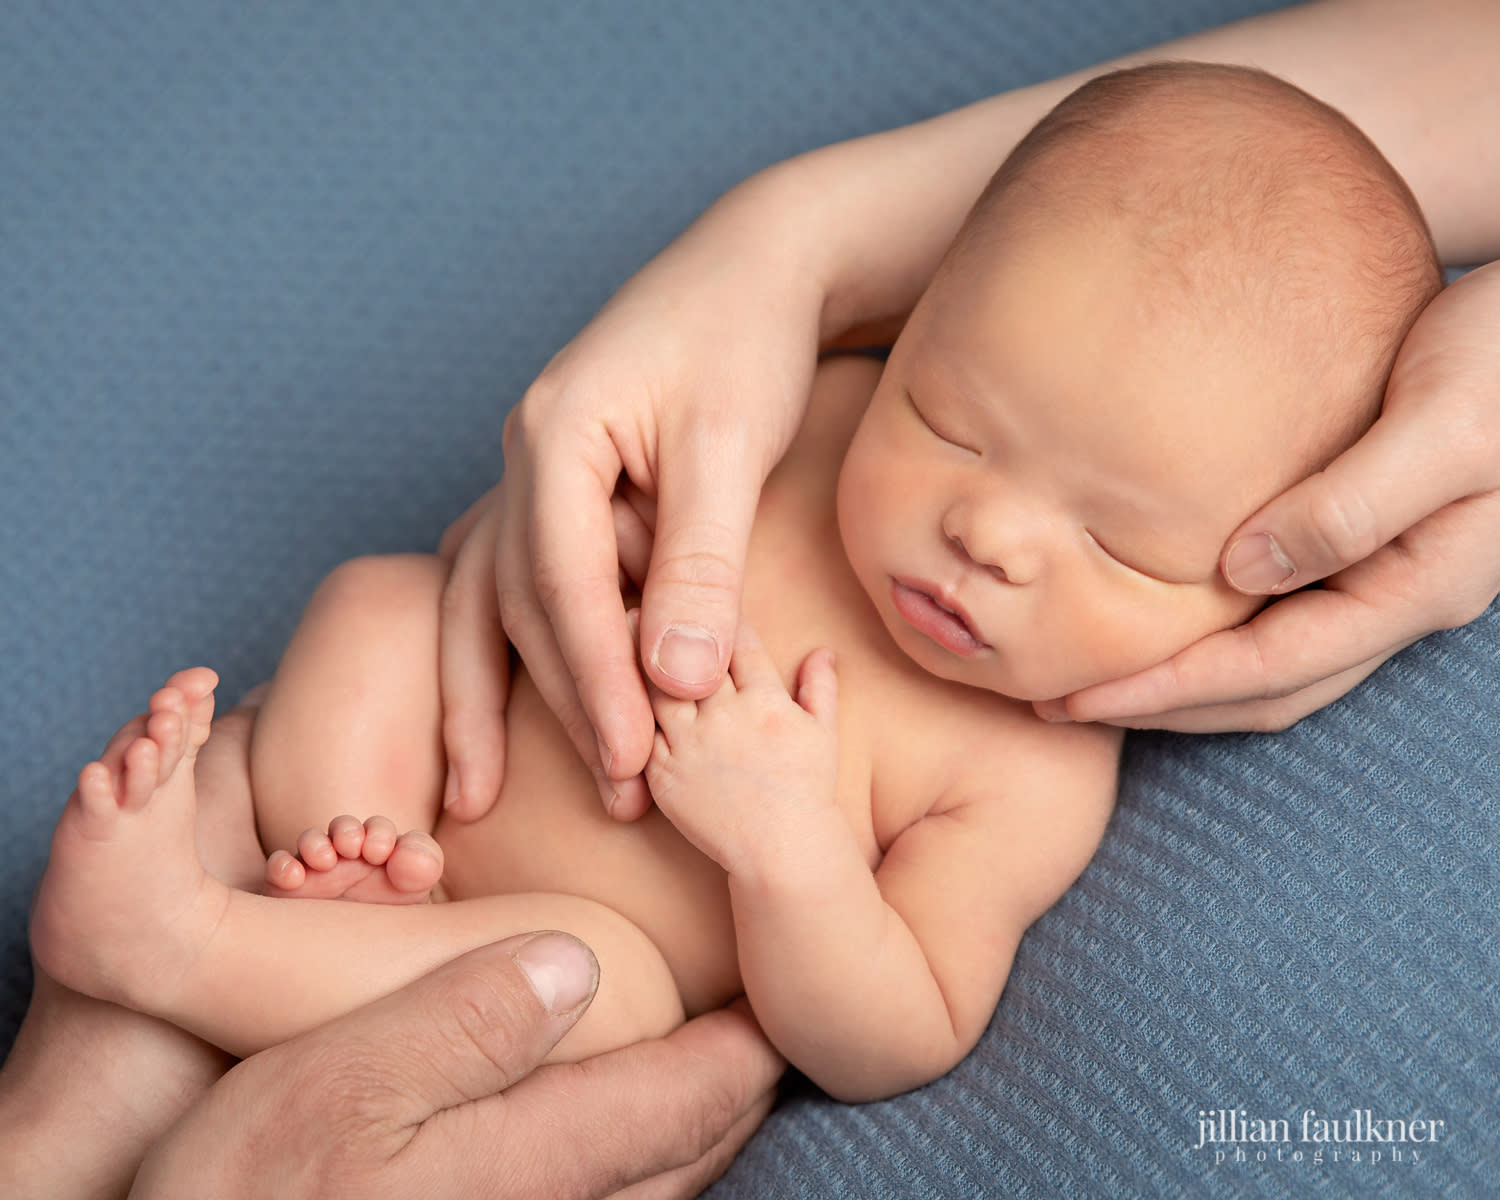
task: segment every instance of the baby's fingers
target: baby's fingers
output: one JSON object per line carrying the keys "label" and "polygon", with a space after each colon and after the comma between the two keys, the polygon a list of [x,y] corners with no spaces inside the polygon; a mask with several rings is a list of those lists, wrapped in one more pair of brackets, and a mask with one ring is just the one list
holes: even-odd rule
{"label": "baby's fingers", "polygon": [[784,695],[787,690],[783,677],[755,631],[743,619],[738,627],[731,658],[728,681],[737,689],[764,688],[773,688]]}
{"label": "baby's fingers", "polygon": [[800,665],[795,690],[796,701],[803,709],[816,718],[823,727],[831,733],[837,730],[837,694],[838,688],[834,654],[831,650],[821,647],[810,652]]}

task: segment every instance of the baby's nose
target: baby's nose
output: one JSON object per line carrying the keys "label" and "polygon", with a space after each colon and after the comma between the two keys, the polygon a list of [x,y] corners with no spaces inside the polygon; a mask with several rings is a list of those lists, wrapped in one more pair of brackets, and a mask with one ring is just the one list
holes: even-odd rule
{"label": "baby's nose", "polygon": [[1040,541],[1043,531],[1029,527],[1023,513],[1011,509],[1004,513],[979,511],[979,506],[962,506],[949,511],[943,525],[943,534],[963,558],[1002,582],[1014,585],[1030,584],[1042,573],[1043,556]]}
{"label": "baby's nose", "polygon": [[950,535],[949,539],[962,557],[984,570],[1001,582],[1010,582],[1010,577],[1002,564],[985,561],[978,555],[971,551],[960,535]]}

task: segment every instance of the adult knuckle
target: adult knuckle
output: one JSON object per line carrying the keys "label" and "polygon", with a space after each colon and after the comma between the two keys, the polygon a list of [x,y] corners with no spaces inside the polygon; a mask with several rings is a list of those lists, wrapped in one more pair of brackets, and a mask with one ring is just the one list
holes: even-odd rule
{"label": "adult knuckle", "polygon": [[566,389],[559,379],[555,358],[534,380],[507,417],[507,426],[513,427],[513,435],[528,441],[547,425],[566,396]]}
{"label": "adult knuckle", "polygon": [[[351,1151],[357,1146],[377,1140],[391,1125],[396,1098],[382,1081],[386,1076],[363,1055],[334,1053],[321,1057],[308,1073],[315,1083],[305,1094],[316,1097],[318,1121],[328,1130],[328,1143],[339,1151]],[[289,1120],[297,1120],[296,1114],[289,1114]]]}
{"label": "adult knuckle", "polygon": [[1468,479],[1475,488],[1493,487],[1500,482],[1500,422],[1496,418],[1497,407],[1490,401],[1483,405],[1461,405],[1447,414],[1443,435],[1448,445],[1451,465],[1459,477]]}
{"label": "adult knuckle", "polygon": [[528,587],[514,582],[501,582],[497,588],[497,607],[501,625],[510,640],[519,646],[527,644],[537,627],[539,618],[535,595]]}
{"label": "adult knuckle", "polygon": [[555,611],[560,600],[576,582],[559,563],[544,559],[534,563],[530,581],[530,593],[544,610]]}
{"label": "adult knuckle", "polygon": [[440,619],[442,623],[457,622],[468,615],[475,606],[471,588],[464,586],[460,576],[451,573],[441,591],[439,603]]}
{"label": "adult knuckle", "polygon": [[1438,628],[1447,629],[1455,629],[1471,623],[1486,613],[1494,599],[1492,594],[1459,591],[1448,595],[1437,613]]}
{"label": "adult knuckle", "polygon": [[715,1080],[706,1088],[700,1098],[700,1103],[687,1113],[686,1132],[692,1160],[702,1157],[719,1144],[729,1132],[744,1107],[744,1099],[739,1088],[732,1082]]}
{"label": "adult knuckle", "polygon": [[1287,685],[1278,679],[1267,650],[1255,625],[1246,625],[1233,632],[1240,642],[1242,669],[1240,674],[1244,698],[1259,702],[1274,701],[1286,693]]}
{"label": "adult knuckle", "polygon": [[1329,557],[1341,563],[1350,563],[1362,560],[1380,548],[1379,525],[1375,514],[1362,492],[1330,485],[1326,484],[1316,491],[1308,511],[1312,534]]}
{"label": "adult knuckle", "polygon": [[652,565],[652,575],[658,583],[669,583],[681,591],[700,593],[706,601],[716,601],[726,594],[734,594],[738,590],[739,574],[735,562],[725,548],[732,543],[730,532],[724,527],[715,525],[701,526],[682,531],[678,545],[663,551]]}

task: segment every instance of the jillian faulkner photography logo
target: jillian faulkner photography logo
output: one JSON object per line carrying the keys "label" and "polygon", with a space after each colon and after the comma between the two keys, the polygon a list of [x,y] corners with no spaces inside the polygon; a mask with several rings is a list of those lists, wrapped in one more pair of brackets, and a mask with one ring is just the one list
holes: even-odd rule
{"label": "jillian faulkner photography logo", "polygon": [[1447,1123],[1441,1118],[1403,1116],[1394,1118],[1367,1108],[1352,1109],[1345,1115],[1324,1114],[1311,1107],[1288,1119],[1251,1116],[1246,1109],[1198,1109],[1194,1151],[1211,1156],[1215,1165],[1284,1163],[1302,1167],[1341,1164],[1363,1168],[1418,1167],[1447,1134]]}

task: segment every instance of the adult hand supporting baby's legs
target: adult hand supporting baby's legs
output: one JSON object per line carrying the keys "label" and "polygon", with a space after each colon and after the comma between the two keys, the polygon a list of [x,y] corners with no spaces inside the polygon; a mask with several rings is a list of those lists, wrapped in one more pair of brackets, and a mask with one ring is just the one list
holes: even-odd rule
{"label": "adult hand supporting baby's legs", "polygon": [[[0,1160],[9,1165],[8,1194],[22,1200],[38,1197],[117,1197],[127,1192],[138,1165],[151,1145],[234,1062],[229,1056],[164,1021],[71,991],[38,971],[28,1012],[0,1078]],[[245,703],[215,721],[212,736],[198,756],[199,793],[206,798],[199,811],[198,844],[204,863],[227,884],[252,887],[264,866],[251,822],[246,763],[255,706]],[[126,737],[117,737],[105,755],[122,752]]]}
{"label": "adult hand supporting baby's legs", "polygon": [[141,1170],[131,1195],[148,1198],[402,1196],[602,1196],[627,1187],[632,1198],[692,1196],[721,1172],[769,1109],[782,1062],[743,1007],[701,1016],[662,1040],[644,1042],[580,1063],[535,1068],[589,1005],[598,979],[596,963],[581,943],[564,934],[521,935],[469,952],[387,998],[261,1053],[236,1066],[157,1146]]}
{"label": "adult hand supporting baby's legs", "polygon": [[71,991],[37,971],[29,1010],[0,1078],[0,1161],[7,1163],[7,1195],[22,1200],[57,1197],[98,1198],[123,1196],[149,1146],[234,1062],[230,1057],[167,1022]]}

